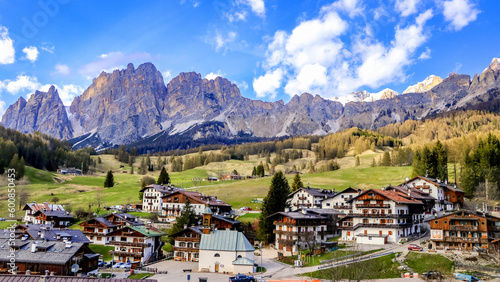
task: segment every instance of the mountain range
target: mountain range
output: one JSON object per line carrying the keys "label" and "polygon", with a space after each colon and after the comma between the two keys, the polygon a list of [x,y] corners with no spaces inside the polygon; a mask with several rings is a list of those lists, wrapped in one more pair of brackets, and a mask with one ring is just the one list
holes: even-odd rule
{"label": "mountain range", "polygon": [[500,59],[495,58],[481,74],[473,77],[453,73],[444,79],[432,75],[422,82],[409,87],[401,94],[388,88],[376,93],[361,91],[331,100],[307,93],[294,96],[287,104],[282,101],[270,102],[249,99],[242,96],[237,86],[224,78],[204,79],[196,72],[181,73],[166,85],[161,74],[152,63],[144,63],[135,68],[131,63],[124,70],[116,70],[111,73],[102,72],[80,96],[76,97],[69,108],[64,106],[55,87],[51,87],[47,92],[36,91],[27,101],[22,97],[8,108],[2,118],[1,125],[27,133],[39,131],[61,139],[68,139],[78,148],[90,145],[100,149],[116,145],[142,143],[151,146],[158,142],[173,139],[205,140],[209,139],[230,140],[237,138],[268,138],[305,135],[323,135],[356,126],[367,129],[374,129],[395,122],[402,122],[409,119],[421,119],[451,110],[476,108],[491,104],[500,97]]}

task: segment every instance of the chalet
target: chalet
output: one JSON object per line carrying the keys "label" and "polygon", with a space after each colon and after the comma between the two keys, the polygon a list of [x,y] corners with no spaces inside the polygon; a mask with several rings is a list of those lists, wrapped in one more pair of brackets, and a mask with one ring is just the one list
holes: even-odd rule
{"label": "chalet", "polygon": [[74,218],[70,213],[65,211],[43,210],[37,210],[33,215],[35,224],[50,224],[54,227],[66,227],[70,225]]}
{"label": "chalet", "polygon": [[71,168],[58,169],[57,172],[63,174],[67,175],[71,175],[75,176],[78,175],[82,175],[82,171],[79,169],[77,169],[73,167]]}
{"label": "chalet", "polygon": [[255,249],[246,238],[243,233],[233,230],[211,230],[204,225],[204,230],[201,236],[199,251],[199,263],[198,270],[205,272],[219,272],[239,274],[246,273],[253,273],[255,269],[254,266],[254,253]]}
{"label": "chalet", "polygon": [[311,188],[301,188],[296,191],[291,193],[288,197],[288,201],[290,205],[292,211],[298,210],[304,208],[322,208],[322,202],[327,199],[334,197],[336,193],[334,190],[321,189]]}
{"label": "chalet", "polygon": [[[180,261],[190,261],[197,262],[199,259],[199,248],[202,231],[202,226],[194,226],[192,227],[188,227],[174,234],[169,235],[175,240],[173,249],[174,253],[174,259]],[[211,209],[207,207],[204,212],[202,221],[205,226],[209,226],[211,230],[235,230],[240,226],[240,222],[229,219],[219,215],[213,215]]]}
{"label": "chalet", "polygon": [[136,217],[129,214],[123,213],[113,213],[104,216],[90,219],[79,224],[83,228],[83,232],[87,237],[93,244],[105,245],[109,243],[112,239],[111,233],[121,228],[128,226],[142,226],[145,224]]}
{"label": "chalet", "polygon": [[322,201],[321,208],[326,209],[332,209],[349,210],[351,209],[351,205],[348,201],[359,194],[365,190],[359,189],[355,189],[350,187],[333,196]]}
{"label": "chalet", "polygon": [[331,222],[327,216],[305,210],[290,212],[279,212],[269,216],[273,221],[275,228],[272,232],[276,235],[275,241],[275,245],[278,251],[294,253],[304,248],[309,244],[314,244],[326,241],[335,235],[333,231],[329,230],[329,226],[331,226]]}
{"label": "chalet", "polygon": [[16,273],[21,274],[28,273],[32,275],[43,274],[47,271],[56,275],[75,275],[70,271],[72,265],[76,263],[80,266],[81,272],[86,273],[97,268],[99,255],[91,251],[87,243],[75,242],[63,239],[50,241],[29,239],[23,235],[22,239],[18,239],[14,241],[14,245],[9,244],[9,239],[2,239],[0,243],[0,271],[5,273],[9,268],[11,248],[15,249],[15,263],[18,268]]}
{"label": "chalet", "polygon": [[231,206],[228,204],[212,196],[207,196],[203,194],[197,192],[185,191],[177,191],[177,192],[164,196],[163,197],[163,211],[158,217],[163,221],[167,221],[170,217],[170,219],[174,219],[180,216],[182,210],[188,200],[194,209],[195,213],[200,216],[202,215],[204,211],[207,206],[216,214],[223,214],[231,212]]}
{"label": "chalet", "polygon": [[382,189],[389,191],[395,191],[408,195],[409,198],[414,199],[421,201],[424,205],[424,211],[425,215],[430,216],[435,212],[436,203],[437,199],[432,196],[428,193],[425,192],[419,189],[415,189],[411,187],[404,185],[406,186],[393,186],[389,185],[388,187]]}
{"label": "chalet", "polygon": [[459,211],[453,213],[435,218],[429,220],[431,231],[430,237],[433,249],[458,250],[465,250],[469,251],[481,249],[488,249],[491,242],[500,238],[500,218],[495,217],[485,214],[479,213],[475,213],[468,211]]}
{"label": "chalet", "polygon": [[420,201],[412,198],[405,194],[398,191],[377,190],[372,189],[362,193],[351,200],[352,210],[348,215],[340,220],[339,227],[342,231],[342,240],[355,240],[359,243],[366,244],[374,244],[397,243],[401,238],[420,231],[420,224],[423,219],[423,215],[424,204]]}
{"label": "chalet", "polygon": [[81,230],[65,229],[55,228],[50,225],[28,224],[21,224],[16,227],[16,234],[18,234],[17,238],[26,238],[31,240],[52,241],[58,241],[63,240],[87,244],[88,246],[91,242],[85,235]]}
{"label": "chalet", "polygon": [[146,264],[157,260],[161,257],[163,242],[159,239],[166,234],[151,226],[126,226],[117,230],[116,230],[109,234],[111,238],[108,245],[116,247],[110,253],[115,261],[137,263]]}
{"label": "chalet", "polygon": [[143,194],[142,210],[146,212],[161,212],[162,208],[162,197],[173,193],[179,191],[183,190],[183,189],[169,185],[169,186],[152,184],[147,186],[140,190]]}
{"label": "chalet", "polygon": [[452,210],[457,210],[463,207],[464,199],[464,192],[456,187],[456,185],[449,184],[446,180],[444,181],[426,177],[418,176],[411,179],[407,179],[404,183],[398,186],[404,186],[409,187],[420,190],[428,194],[436,199],[436,201],[434,209],[434,213],[440,212],[444,212]]}
{"label": "chalet", "polygon": [[46,211],[54,211],[63,212],[65,211],[62,205],[53,204],[49,204],[45,202],[41,203],[36,203],[34,200],[32,203],[28,203],[24,206],[23,210],[25,211],[25,215],[23,219],[24,223],[34,223],[41,224],[36,219],[34,215],[36,212],[41,210]]}
{"label": "chalet", "polygon": [[244,177],[240,175],[228,174],[223,176],[222,177],[222,181],[231,180],[243,180],[244,178]]}

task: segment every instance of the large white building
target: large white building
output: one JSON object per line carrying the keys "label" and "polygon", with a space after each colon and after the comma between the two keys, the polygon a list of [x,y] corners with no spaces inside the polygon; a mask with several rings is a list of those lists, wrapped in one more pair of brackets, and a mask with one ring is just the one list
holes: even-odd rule
{"label": "large white building", "polygon": [[153,184],[147,186],[140,190],[140,192],[143,192],[143,203],[142,207],[143,211],[148,212],[161,212],[162,208],[162,197],[173,193],[179,191],[183,190],[183,189],[169,185],[170,186],[159,185]]}
{"label": "large white building", "polygon": [[336,194],[334,190],[323,189],[309,188],[301,188],[296,191],[291,193],[288,197],[288,202],[292,211],[294,211],[305,208],[322,208],[322,202],[327,199],[332,198]]}
{"label": "large white building", "polygon": [[423,192],[428,194],[436,199],[434,210],[435,213],[440,212],[445,212],[459,209],[463,206],[464,196],[464,192],[456,187],[456,185],[449,184],[446,180],[444,181],[427,177],[418,176],[411,179],[409,179],[400,185],[414,189],[417,189]]}
{"label": "large white building", "polygon": [[397,243],[400,239],[409,235],[420,231],[420,224],[423,220],[423,216],[424,204],[420,201],[412,198],[411,195],[402,193],[399,191],[392,191],[371,189],[360,194],[352,199],[352,210],[347,216],[340,220],[339,227],[342,231],[342,240],[356,240],[357,243],[368,244],[374,244]]}
{"label": "large white building", "polygon": [[201,235],[201,240],[199,250],[199,271],[208,272],[215,272],[241,274],[251,273],[255,272],[254,263],[254,253],[255,249],[246,238],[243,233],[232,230],[212,230],[210,233]]}
{"label": "large white building", "polygon": [[360,193],[365,190],[359,189],[355,189],[350,187],[338,193],[334,196],[323,200],[322,203],[321,208],[324,209],[329,209],[350,210],[351,208],[351,204],[350,200],[360,194]]}

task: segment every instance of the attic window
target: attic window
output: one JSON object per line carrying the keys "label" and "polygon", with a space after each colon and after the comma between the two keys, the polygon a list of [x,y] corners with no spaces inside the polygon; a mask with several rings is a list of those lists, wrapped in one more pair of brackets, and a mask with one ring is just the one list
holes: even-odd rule
{"label": "attic window", "polygon": [[213,256],[216,257],[220,257],[220,255],[221,254],[217,253]]}
{"label": "attic window", "polygon": [[375,193],[372,192],[372,193],[367,194],[370,196],[375,196]]}

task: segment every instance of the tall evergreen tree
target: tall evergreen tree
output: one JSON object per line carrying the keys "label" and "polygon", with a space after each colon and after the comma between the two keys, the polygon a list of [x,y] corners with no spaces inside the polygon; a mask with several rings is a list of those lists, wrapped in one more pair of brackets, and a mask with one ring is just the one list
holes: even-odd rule
{"label": "tall evergreen tree", "polygon": [[141,175],[145,175],[147,173],[147,169],[145,160],[146,159],[142,158],[139,168],[139,172]]}
{"label": "tall evergreen tree", "polygon": [[190,199],[187,199],[183,208],[182,208],[180,217],[178,217],[176,222],[173,226],[169,234],[173,234],[183,230],[185,225],[189,227],[197,224],[198,219],[195,211],[189,200]]}
{"label": "tall evergreen tree", "polygon": [[256,176],[257,175],[257,171],[255,166],[254,165],[252,172],[252,176]]}
{"label": "tall evergreen tree", "polygon": [[272,219],[267,217],[277,212],[284,211],[287,206],[286,201],[290,192],[290,188],[287,180],[282,171],[277,171],[274,175],[271,181],[270,188],[267,195],[264,199],[261,209],[262,210],[259,222],[259,226],[258,231],[260,239],[265,242],[270,242],[274,240],[274,236],[273,231],[274,228]]}
{"label": "tall evergreen tree", "polygon": [[391,164],[391,160],[390,155],[388,151],[385,151],[383,154],[382,160],[381,163],[382,166],[390,166]]}
{"label": "tall evergreen tree", "polygon": [[19,160],[19,155],[17,154],[15,154],[9,164],[8,168],[11,169],[15,169],[15,179],[17,180],[21,179],[24,175],[25,171],[25,164],[24,157],[21,157]]}
{"label": "tall evergreen tree", "polygon": [[304,186],[299,173],[296,173],[291,186],[291,192],[295,192],[296,191]]}
{"label": "tall evergreen tree", "polygon": [[356,168],[357,167],[360,166],[360,157],[358,156],[356,156],[355,163]]}
{"label": "tall evergreen tree", "polygon": [[436,178],[437,178],[444,181],[449,179],[448,178],[448,169],[447,165],[448,161],[447,152],[445,148],[442,143],[438,140],[436,144],[433,149],[433,155],[435,156],[436,164],[435,162],[436,168]]}
{"label": "tall evergreen tree", "polygon": [[161,185],[161,184],[166,185],[170,183],[170,180],[169,175],[165,168],[163,167],[161,171],[156,184]]}
{"label": "tall evergreen tree", "polygon": [[104,185],[105,188],[109,188],[114,186],[114,178],[113,174],[111,170],[110,169],[107,173],[105,180]]}

